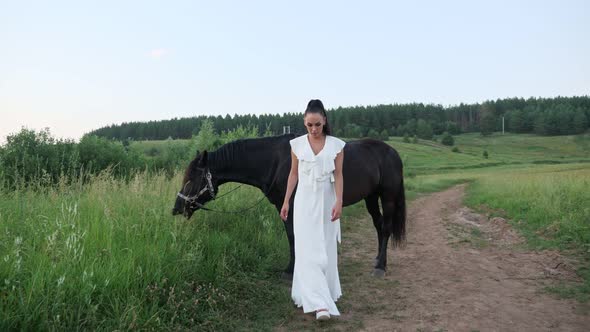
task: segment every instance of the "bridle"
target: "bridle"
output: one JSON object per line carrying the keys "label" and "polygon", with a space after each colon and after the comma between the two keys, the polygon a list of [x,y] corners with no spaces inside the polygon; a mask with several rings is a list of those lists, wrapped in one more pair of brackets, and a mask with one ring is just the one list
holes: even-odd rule
{"label": "bridle", "polygon": [[[231,214],[236,213],[242,213],[246,211],[250,210],[260,203],[267,195],[269,193],[264,193],[264,195],[253,205],[247,208],[241,210],[235,211],[221,211],[210,209],[206,207],[202,204],[197,201],[199,197],[209,190],[209,192],[213,200],[224,196],[241,187],[241,185],[218,197],[216,197],[212,180],[212,175],[209,168],[196,168],[199,170],[204,170],[201,179],[205,178],[206,182],[205,187],[200,190],[197,194],[191,196],[187,196],[178,191],[177,196],[182,199],[189,204],[189,208],[196,207],[203,210],[220,213],[226,213]],[[276,174],[268,188],[269,192],[276,180]],[[185,185],[185,188],[190,182],[189,180]],[[186,204],[185,207],[186,210]]]}
{"label": "bridle", "polygon": [[[177,193],[177,197],[179,197],[182,199],[192,207],[195,206],[202,209],[208,210],[210,209],[205,208],[204,205],[198,202],[198,198],[202,196],[205,192],[209,191],[210,194],[213,200],[216,196],[212,182],[212,175],[209,168],[204,169],[202,168],[197,168],[200,170],[206,170],[202,174],[201,180],[206,179],[206,185],[196,194],[191,196],[187,196],[180,192]],[[184,187],[190,183],[188,180]]]}

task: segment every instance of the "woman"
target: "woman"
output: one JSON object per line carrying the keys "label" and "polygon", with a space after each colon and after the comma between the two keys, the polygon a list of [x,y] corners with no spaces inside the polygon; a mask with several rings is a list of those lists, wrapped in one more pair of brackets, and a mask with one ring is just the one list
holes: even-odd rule
{"label": "woman", "polygon": [[340,315],[335,302],[342,295],[337,266],[337,242],[340,242],[340,218],[342,210],[343,179],[342,172],[344,141],[330,135],[330,129],[325,109],[320,100],[310,100],[304,114],[304,124],[308,133],[290,141],[292,162],[284,202],[280,213],[283,220],[287,219],[290,198],[297,184],[297,189],[294,200],[293,221],[295,244],[295,262],[291,295],[296,305],[303,308],[304,313],[316,311],[316,319],[321,320],[329,319],[331,315]]}

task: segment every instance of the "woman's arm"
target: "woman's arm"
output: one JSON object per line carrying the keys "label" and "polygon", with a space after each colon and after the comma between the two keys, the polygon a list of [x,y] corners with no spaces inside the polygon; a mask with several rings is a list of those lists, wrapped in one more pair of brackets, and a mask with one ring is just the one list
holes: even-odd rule
{"label": "woman's arm", "polygon": [[282,208],[281,209],[280,216],[285,222],[287,219],[289,208],[289,202],[295,187],[298,181],[298,159],[291,149],[291,168],[289,173],[286,192]]}
{"label": "woman's arm", "polygon": [[335,162],[335,168],[334,173],[335,181],[335,185],[336,201],[332,210],[332,222],[340,218],[342,210],[343,198],[343,175],[342,171],[343,165],[343,158],[344,150],[336,155]]}

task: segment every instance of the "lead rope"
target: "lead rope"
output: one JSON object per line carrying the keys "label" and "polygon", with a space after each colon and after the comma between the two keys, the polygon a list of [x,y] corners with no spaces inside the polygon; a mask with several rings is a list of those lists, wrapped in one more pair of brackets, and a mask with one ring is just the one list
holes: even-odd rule
{"label": "lead rope", "polygon": [[[248,211],[252,209],[262,202],[263,199],[267,196],[268,192],[266,193],[263,192],[264,194],[255,204],[247,208],[235,211],[226,211],[214,210],[206,207],[202,204],[197,202],[194,202],[195,205],[201,209],[207,211],[225,214],[233,214],[242,213]],[[276,181],[277,175],[276,177],[276,173],[275,176],[272,181],[268,191],[270,191],[270,190]],[[236,188],[233,189],[229,192],[221,196],[219,196],[219,198],[224,196],[242,186],[243,185],[241,185]]]}

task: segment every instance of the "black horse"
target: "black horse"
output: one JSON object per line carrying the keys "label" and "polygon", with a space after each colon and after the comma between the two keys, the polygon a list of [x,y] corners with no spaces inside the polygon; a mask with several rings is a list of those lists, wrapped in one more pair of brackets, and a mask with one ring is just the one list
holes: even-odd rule
{"label": "black horse", "polygon": [[[185,173],[181,189],[176,198],[173,214],[183,214],[189,219],[196,210],[203,208],[205,203],[215,198],[219,186],[227,182],[238,182],[254,186],[260,189],[279,212],[284,200],[291,163],[290,147],[289,140],[295,138],[293,134],[279,136],[250,139],[242,139],[223,145],[217,151],[197,153],[195,159],[191,161]],[[378,246],[374,275],[381,276],[385,273],[387,261],[387,243],[390,235],[394,246],[402,242],[405,237],[406,211],[401,159],[396,150],[382,141],[370,139],[347,142],[344,148],[343,175],[343,206],[347,206],[364,199],[377,232]],[[291,207],[285,226],[290,246],[290,262],[285,271],[285,277],[292,277],[295,255],[294,250],[293,211]],[[381,214],[378,203],[380,197],[383,213]],[[292,208],[295,194],[293,194],[290,203]]]}

